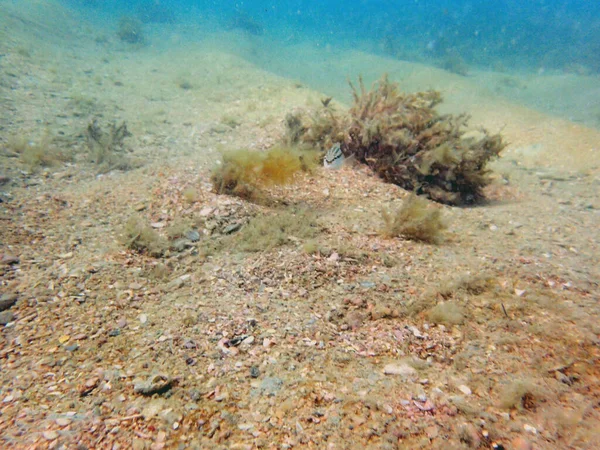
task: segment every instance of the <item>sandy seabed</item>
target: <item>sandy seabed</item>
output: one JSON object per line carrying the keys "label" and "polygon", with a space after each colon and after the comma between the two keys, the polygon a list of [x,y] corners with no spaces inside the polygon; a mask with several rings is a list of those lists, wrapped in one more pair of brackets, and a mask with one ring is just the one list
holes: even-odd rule
{"label": "sandy seabed", "polygon": [[[36,2],[25,13],[10,2],[0,2],[0,262],[2,334],[0,340],[0,436],[2,448],[158,449],[163,448],[435,448],[600,449],[600,331],[598,295],[600,140],[591,87],[600,81],[589,76],[523,76],[477,72],[463,78],[428,66],[390,60],[358,51],[322,50],[290,80],[262,70],[239,55],[260,43],[228,32],[189,43],[184,29],[161,33],[163,46],[130,47],[51,2]],[[397,208],[408,193],[359,167],[302,175],[294,184],[269,191],[279,206],[261,206],[211,192],[210,171],[224,148],[267,149],[282,139],[285,114],[318,104],[329,94],[340,110],[349,93],[344,78],[362,73],[370,81],[385,72],[407,90],[440,89],[445,98],[441,111],[472,114],[471,126],[502,133],[510,145],[493,165],[495,180],[487,189],[488,204],[472,208],[441,207],[449,228],[444,243],[436,245],[380,237],[381,210]],[[252,217],[285,214],[295,208],[316,213],[319,233],[309,239],[286,236],[285,245],[256,252],[241,252],[234,237]],[[125,121],[131,134],[115,170],[104,171],[86,144],[86,128],[95,119],[102,128]],[[162,236],[184,237],[160,258],[128,250],[122,233],[133,215]],[[582,102],[559,108],[565,91]],[[316,51],[308,46],[291,49],[282,58]],[[224,51],[224,41],[240,42],[237,51]],[[311,75],[327,94],[308,88]]]}

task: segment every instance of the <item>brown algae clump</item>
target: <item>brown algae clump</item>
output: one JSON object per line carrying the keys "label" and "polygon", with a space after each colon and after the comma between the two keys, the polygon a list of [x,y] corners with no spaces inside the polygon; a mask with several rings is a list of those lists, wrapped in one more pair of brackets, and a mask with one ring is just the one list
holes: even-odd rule
{"label": "brown algae clump", "polygon": [[434,109],[442,100],[440,92],[432,91],[409,94],[400,91],[397,83],[391,83],[385,75],[369,92],[360,77],[358,89],[351,83],[354,103],[347,113],[338,113],[328,105],[310,113],[300,113],[286,117],[288,142],[300,142],[315,146],[323,150],[338,142],[346,156],[354,156],[356,160],[371,167],[383,180],[390,182],[439,202],[454,205],[462,205],[475,203],[483,199],[483,189],[490,181],[487,163],[498,156],[505,146],[501,135],[491,135],[484,131],[480,139],[465,137],[468,115],[441,115]]}
{"label": "brown algae clump", "polygon": [[215,167],[211,175],[214,191],[219,194],[235,195],[250,200],[257,200],[262,196],[261,188],[271,185],[280,185],[288,183],[293,180],[294,175],[305,168],[307,158],[299,151],[286,147],[275,147],[265,152],[253,151],[244,149],[228,151],[222,154],[222,163]]}

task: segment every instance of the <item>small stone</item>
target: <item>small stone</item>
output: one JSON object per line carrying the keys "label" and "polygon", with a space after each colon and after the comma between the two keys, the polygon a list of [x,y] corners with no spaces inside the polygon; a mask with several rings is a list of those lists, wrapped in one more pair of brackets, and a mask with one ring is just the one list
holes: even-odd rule
{"label": "small stone", "polygon": [[123,318],[124,319],[120,319],[117,323],[117,327],[120,328],[125,328],[127,325],[127,320]]}
{"label": "small stone", "polygon": [[115,337],[120,335],[121,333],[120,329],[117,328],[109,331],[108,334],[109,337]]}
{"label": "small stone", "polygon": [[70,336],[68,335],[63,335],[59,337],[59,341],[62,345],[70,340]]}
{"label": "small stone", "polygon": [[0,311],[3,311],[8,309],[14,305],[17,301],[19,297],[15,294],[3,294],[0,298]]}
{"label": "small stone", "polygon": [[424,337],[418,329],[418,328],[414,326],[410,326],[407,328],[411,331],[414,336],[421,339],[424,338]]}
{"label": "small stone", "polygon": [[17,257],[12,255],[8,255],[4,254],[0,259],[0,263],[7,265],[14,265],[19,263],[20,261],[21,260]]}
{"label": "small stone", "polygon": [[276,344],[275,340],[269,338],[265,338],[263,341],[263,347],[268,348],[272,347],[272,346],[276,345]]}
{"label": "small stone", "polygon": [[14,314],[10,311],[3,311],[1,312],[0,313],[0,325],[6,325],[11,322],[13,322],[15,318]]}
{"label": "small stone", "polygon": [[185,237],[191,241],[191,242],[195,242],[199,241],[201,236],[199,232],[195,230],[191,230],[185,233]]}
{"label": "small stone", "polygon": [[173,291],[178,289],[184,286],[185,282],[184,280],[179,277],[170,282],[167,286],[167,290],[169,291]]}
{"label": "small stone", "polygon": [[67,426],[72,422],[71,419],[65,418],[59,418],[55,420],[55,422],[56,424],[62,427]]}
{"label": "small stone", "polygon": [[334,252],[328,258],[328,260],[334,262],[339,260],[340,258],[338,253]]}
{"label": "small stone", "polygon": [[199,213],[199,215],[204,217],[208,216],[212,213],[214,209],[210,207],[206,207],[202,209],[201,209]]}
{"label": "small stone", "polygon": [[242,227],[241,223],[235,223],[227,226],[223,229],[223,234],[231,234],[237,231]]}
{"label": "small stone", "polygon": [[163,374],[157,374],[150,377],[145,381],[134,384],[134,392],[142,395],[149,396],[156,394],[162,394],[170,390],[173,386],[174,380],[167,376]]}
{"label": "small stone", "polygon": [[468,396],[472,394],[472,391],[468,386],[464,385],[460,385],[459,387],[458,385],[458,390],[459,390],[464,394]]}
{"label": "small stone", "polygon": [[141,324],[146,324],[148,320],[148,318],[146,314],[140,314],[139,317],[138,317]]}
{"label": "small stone", "polygon": [[57,432],[53,430],[47,430],[42,433],[42,435],[46,440],[51,441],[57,439],[59,436],[58,432]]}
{"label": "small stone", "polygon": [[87,339],[87,335],[82,333],[75,335],[73,339],[76,340],[83,340]]}
{"label": "small stone", "polygon": [[140,283],[134,282],[129,285],[129,288],[132,290],[138,290],[142,288],[142,284]]}
{"label": "small stone", "polygon": [[398,375],[404,378],[415,378],[417,375],[417,371],[412,367],[405,364],[389,364],[384,367],[384,374],[389,375]]}
{"label": "small stone", "polygon": [[249,336],[243,340],[242,343],[244,345],[251,345],[255,340],[254,336]]}
{"label": "small stone", "polygon": [[99,382],[99,380],[97,377],[93,377],[95,378],[88,379],[85,384],[85,387],[88,388],[92,388],[97,386]]}
{"label": "small stone", "polygon": [[252,366],[250,369],[250,376],[255,379],[259,377],[260,375],[260,369],[257,367],[259,366]]}
{"label": "small stone", "polygon": [[526,431],[534,435],[537,434],[537,429],[534,427],[528,424],[525,424],[523,427],[525,431]]}

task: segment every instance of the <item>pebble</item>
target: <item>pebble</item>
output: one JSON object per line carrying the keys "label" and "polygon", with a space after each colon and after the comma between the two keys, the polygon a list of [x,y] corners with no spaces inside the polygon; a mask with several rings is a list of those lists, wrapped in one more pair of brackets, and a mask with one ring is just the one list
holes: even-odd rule
{"label": "pebble", "polygon": [[420,338],[424,338],[424,337],[418,329],[417,327],[413,326],[409,326],[408,328],[412,333],[415,337]]}
{"label": "pebble", "polygon": [[17,301],[19,297],[15,294],[3,294],[0,298],[0,311],[4,311],[8,309],[14,305]]}
{"label": "pebble", "polygon": [[528,424],[525,424],[523,427],[525,431],[526,431],[532,434],[537,434],[537,429],[534,427]]}
{"label": "pebble", "polygon": [[18,257],[10,255],[5,255],[7,254],[3,255],[1,259],[0,258],[0,263],[7,265],[12,265],[17,264],[21,261],[20,260]]}
{"label": "pebble", "polygon": [[62,427],[69,425],[72,422],[71,419],[65,418],[59,418],[55,420],[55,422],[56,424]]}
{"label": "pebble", "polygon": [[14,314],[10,311],[3,311],[1,312],[0,313],[0,325],[6,325],[11,322],[13,322],[15,318]]}
{"label": "pebble", "polygon": [[169,377],[163,374],[157,374],[150,377],[145,381],[136,383],[134,386],[134,392],[140,394],[147,396],[150,396],[154,394],[161,394],[171,389],[173,385],[173,380]]}
{"label": "pebble", "polygon": [[59,434],[55,431],[53,430],[43,431],[42,435],[45,439],[49,441],[57,439],[59,436]]}
{"label": "pebble", "polygon": [[384,367],[384,374],[389,375],[398,375],[404,378],[415,378],[417,375],[417,371],[412,367],[408,365],[404,364],[389,364]]}
{"label": "pebble", "polygon": [[145,324],[147,323],[148,319],[147,315],[145,314],[141,314],[140,313],[139,318],[140,323]]}
{"label": "pebble", "polygon": [[201,237],[199,232],[195,230],[191,230],[187,232],[186,233],[185,235],[187,239],[188,239],[192,242],[196,242],[200,240],[200,236]]}
{"label": "pebble", "polygon": [[459,390],[464,394],[468,396],[472,394],[472,391],[468,386],[464,385],[460,385],[459,387],[458,385],[458,390]]}
{"label": "pebble", "polygon": [[423,403],[427,402],[427,396],[424,394],[419,394],[416,398],[419,402]]}
{"label": "pebble", "polygon": [[170,282],[167,286],[167,290],[170,291],[176,290],[184,286],[185,282],[181,277],[178,277]]}
{"label": "pebble", "polygon": [[241,223],[235,223],[227,226],[223,229],[223,234],[231,234],[237,231],[242,227]]}

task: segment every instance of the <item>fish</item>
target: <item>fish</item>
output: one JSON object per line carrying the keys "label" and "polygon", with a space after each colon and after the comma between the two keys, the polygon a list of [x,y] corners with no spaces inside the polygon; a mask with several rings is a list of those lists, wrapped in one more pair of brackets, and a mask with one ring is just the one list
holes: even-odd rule
{"label": "fish", "polygon": [[327,152],[324,158],[323,162],[325,169],[335,170],[340,169],[344,164],[346,159],[341,149],[340,143],[335,143]]}

